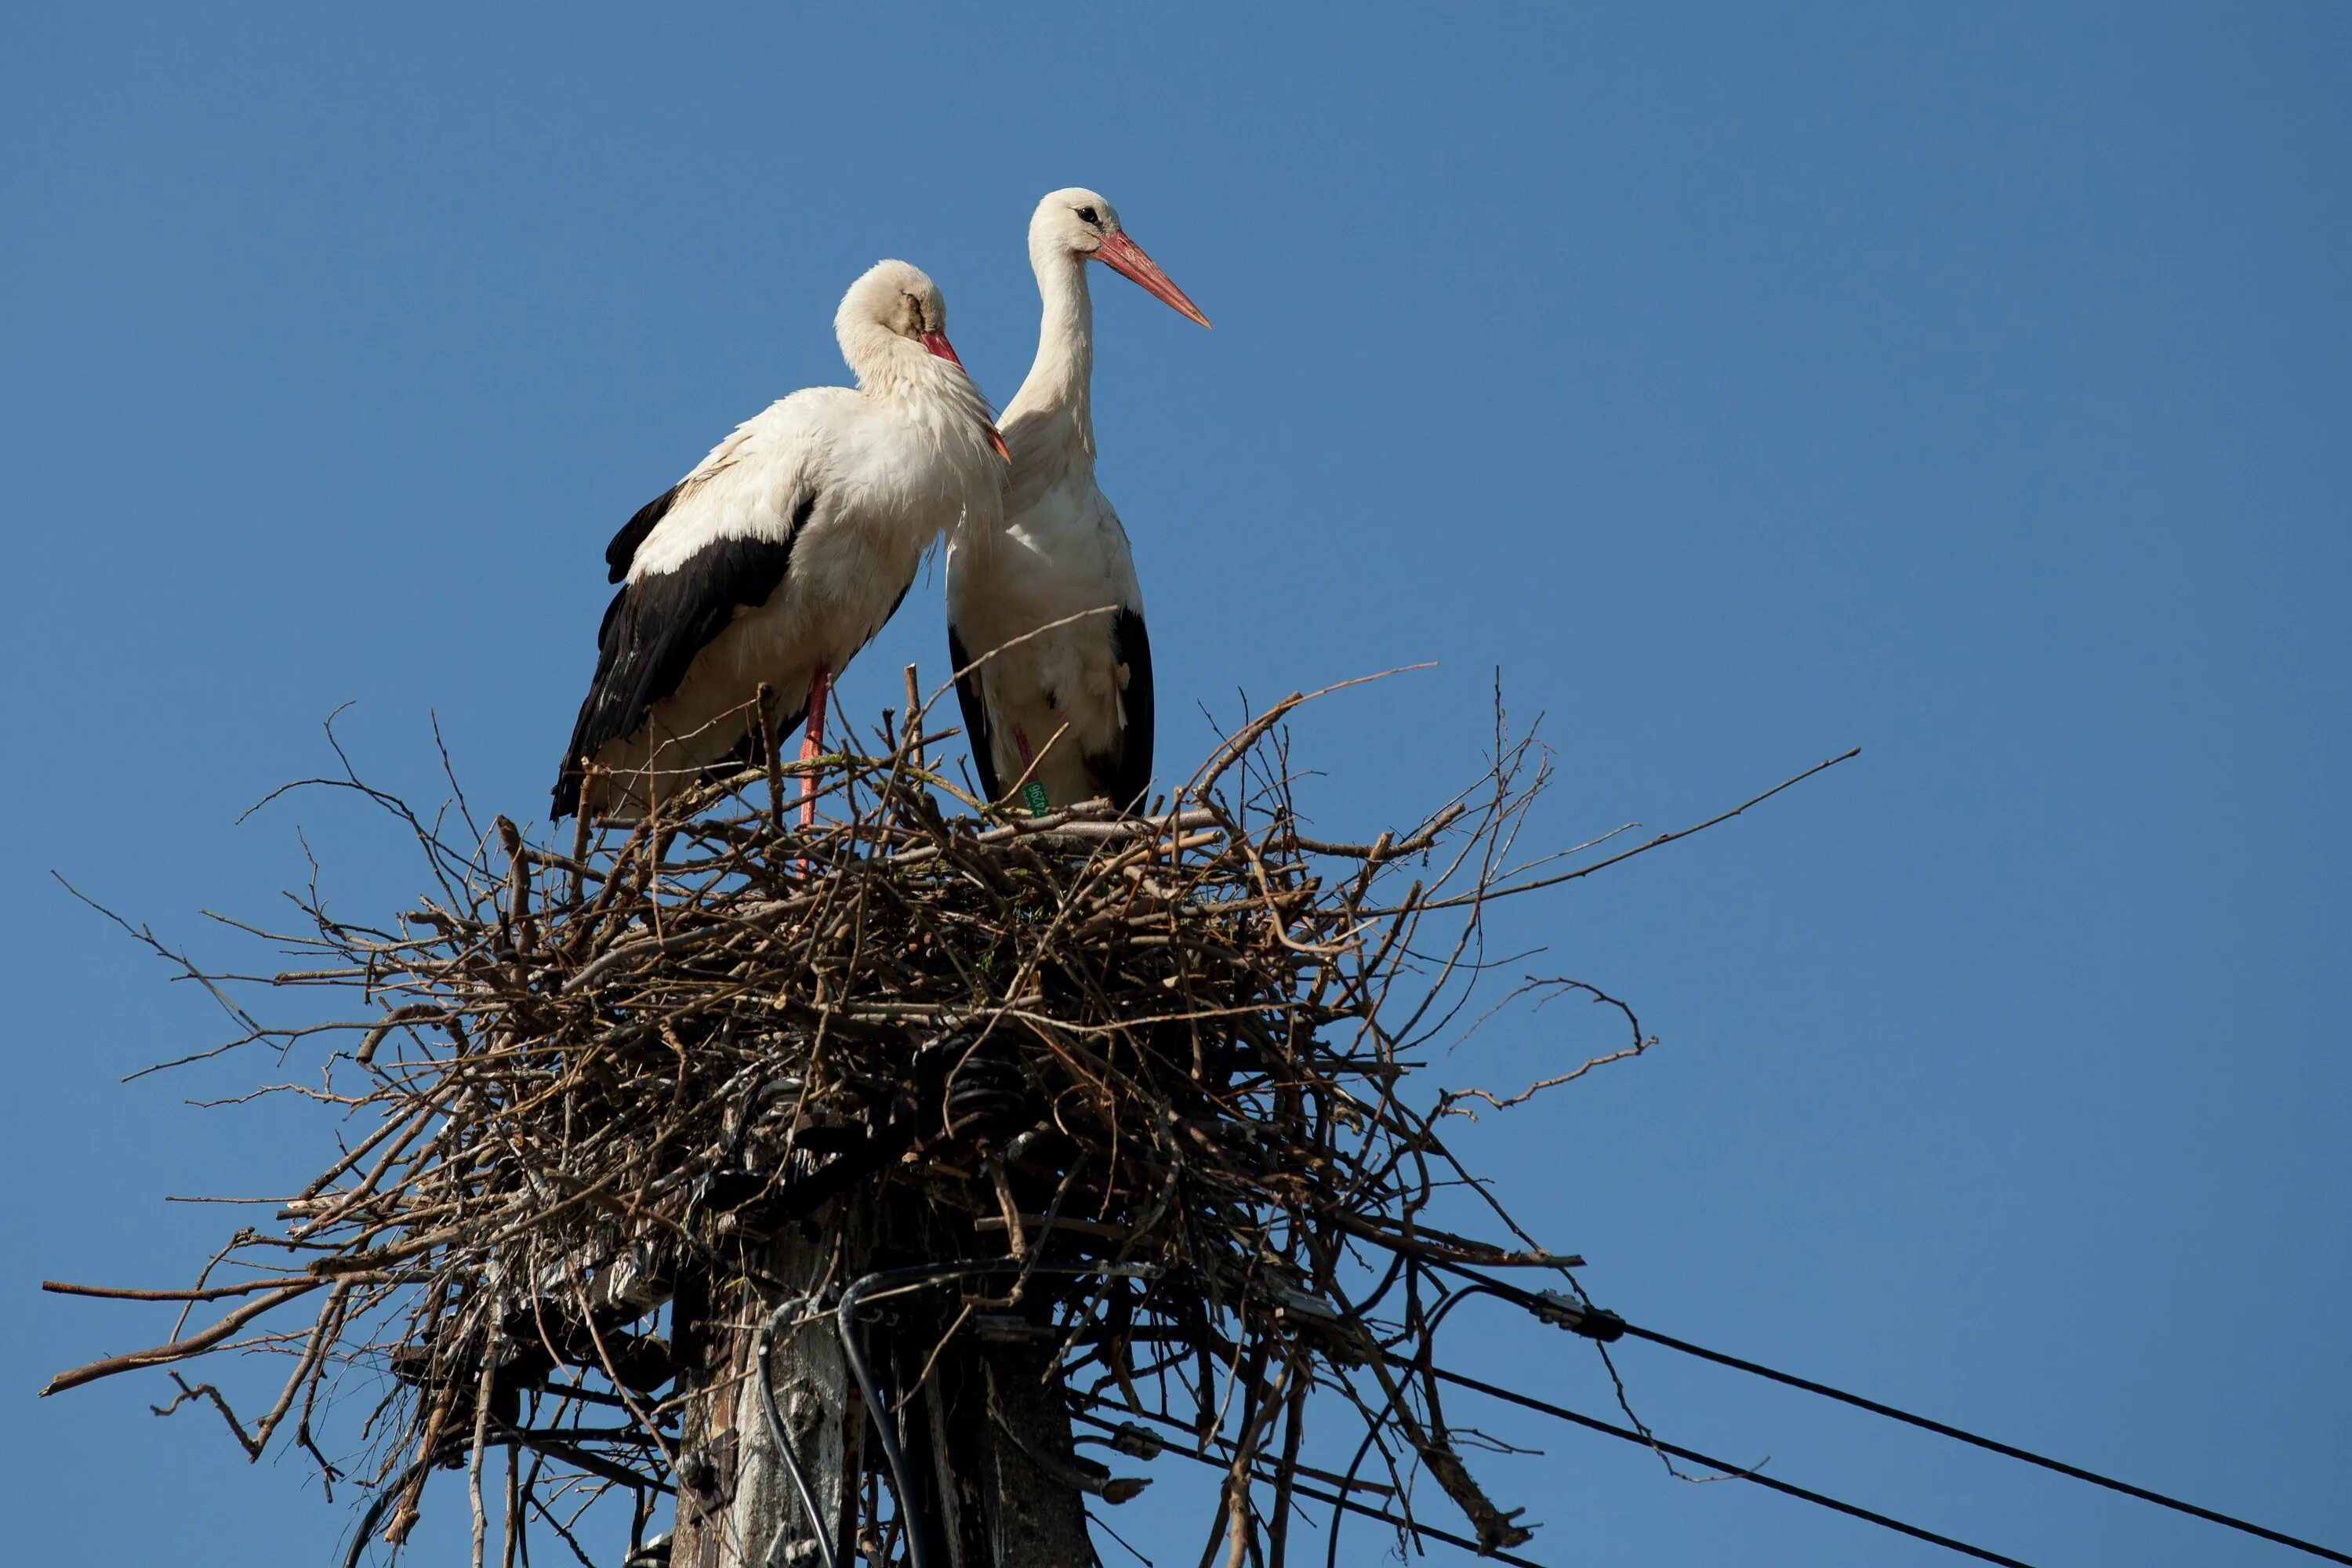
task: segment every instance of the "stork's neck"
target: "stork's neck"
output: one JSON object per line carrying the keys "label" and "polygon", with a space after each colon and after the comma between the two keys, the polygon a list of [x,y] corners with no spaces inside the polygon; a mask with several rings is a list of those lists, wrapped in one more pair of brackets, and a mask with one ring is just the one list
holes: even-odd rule
{"label": "stork's neck", "polygon": [[987,416],[984,398],[962,367],[877,324],[842,337],[845,358],[856,375],[862,393],[883,401],[939,400],[958,407],[978,409],[983,421]]}
{"label": "stork's neck", "polygon": [[1073,421],[1084,447],[1090,452],[1093,447],[1090,410],[1092,316],[1084,258],[1061,247],[1033,247],[1033,264],[1043,302],[1039,346],[1030,372],[1004,414],[1008,425],[1017,416],[1066,415]]}

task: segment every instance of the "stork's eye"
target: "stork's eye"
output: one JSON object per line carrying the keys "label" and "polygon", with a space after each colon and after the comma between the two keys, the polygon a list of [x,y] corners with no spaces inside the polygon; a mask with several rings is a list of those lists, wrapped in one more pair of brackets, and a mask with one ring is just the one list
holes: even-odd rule
{"label": "stork's eye", "polygon": [[1076,216],[1087,224],[1098,226],[1100,221],[1097,210],[1090,206],[1076,209]]}

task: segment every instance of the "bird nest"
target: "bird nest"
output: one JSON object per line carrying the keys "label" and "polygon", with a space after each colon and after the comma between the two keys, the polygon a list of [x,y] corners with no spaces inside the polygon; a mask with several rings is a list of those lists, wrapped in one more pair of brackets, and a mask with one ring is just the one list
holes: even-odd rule
{"label": "bird nest", "polygon": [[[1506,1556],[1528,1532],[1480,1489],[1425,1380],[1433,1324],[1468,1266],[1565,1270],[1491,1202],[1440,1135],[1452,1115],[1529,1096],[1417,1091],[1412,1052],[1455,1020],[1477,965],[1481,909],[1496,896],[1590,871],[1513,868],[1511,845],[1549,769],[1543,750],[1504,731],[1478,784],[1412,826],[1354,844],[1311,837],[1295,804],[1286,726],[1297,695],[1238,729],[1155,814],[1123,817],[1098,805],[1028,816],[984,808],[942,776],[929,738],[887,713],[868,743],[809,764],[824,818],[803,831],[786,811],[794,763],[712,783],[651,822],[534,844],[501,816],[477,832],[462,804],[434,823],[350,774],[322,783],[363,792],[415,835],[435,889],[387,930],[347,922],[314,892],[298,895],[310,928],[274,939],[309,957],[300,971],[202,980],[332,989],[350,1003],[332,1022],[268,1026],[237,1007],[246,1043],[338,1043],[308,1096],[341,1115],[341,1152],[261,1229],[242,1229],[185,1290],[58,1289],[178,1303],[176,1338],[59,1374],[48,1391],[237,1348],[281,1351],[292,1363],[257,1419],[174,1370],[182,1398],[210,1400],[253,1456],[289,1430],[330,1477],[363,1485],[371,1500],[352,1550],[407,1536],[434,1467],[470,1466],[479,1560],[484,1449],[520,1447],[530,1463],[508,1489],[509,1531],[567,1527],[564,1500],[615,1492],[634,1506],[633,1553],[665,1495],[677,1492],[688,1380],[667,1329],[689,1287],[707,1300],[757,1294],[776,1238],[871,1232],[872,1246],[826,1264],[828,1305],[875,1262],[928,1261],[961,1305],[940,1334],[979,1334],[1009,1318],[1050,1344],[1068,1408],[1119,1453],[1154,1455],[1163,1430],[1221,1468],[1234,1558],[1278,1562],[1290,1513],[1310,1501]],[[1364,1437],[1345,1474],[1301,1458],[1301,1424],[1328,1408]],[[374,1392],[374,1407],[330,1463],[323,1419],[338,1384]],[[1471,1531],[1459,1539],[1427,1520],[1423,1482],[1442,1490]],[[1072,1483],[1116,1502],[1137,1486],[1079,1461]],[[1436,1226],[1479,1202],[1496,1243]],[[889,1532],[866,1521],[866,1554],[898,1561]]]}

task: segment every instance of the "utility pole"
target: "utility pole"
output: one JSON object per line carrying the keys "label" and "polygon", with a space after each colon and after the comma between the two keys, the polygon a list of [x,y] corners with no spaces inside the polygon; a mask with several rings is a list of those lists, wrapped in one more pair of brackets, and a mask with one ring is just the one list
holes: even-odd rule
{"label": "utility pole", "polygon": [[[681,1428],[677,1515],[669,1563],[682,1568],[848,1568],[915,1524],[923,1535],[919,1550],[897,1554],[925,1568],[1074,1568],[1090,1562],[1081,1465],[1072,1458],[1070,1424],[1042,1326],[995,1316],[948,1336],[960,1313],[955,1283],[895,1294],[858,1317],[861,1350],[886,1404],[911,1495],[900,1498],[831,1306],[855,1272],[924,1260],[875,1242],[876,1220],[838,1199],[806,1226],[788,1225],[736,1281],[680,1280],[675,1324],[687,1400]],[[898,1503],[893,1522],[877,1526],[874,1505],[886,1491]]]}

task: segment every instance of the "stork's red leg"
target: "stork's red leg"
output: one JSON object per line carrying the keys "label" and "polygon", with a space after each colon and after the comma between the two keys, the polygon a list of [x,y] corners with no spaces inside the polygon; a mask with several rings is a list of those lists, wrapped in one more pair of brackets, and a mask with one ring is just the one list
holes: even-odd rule
{"label": "stork's red leg", "polygon": [[[813,673],[808,695],[806,728],[800,754],[802,763],[809,763],[821,754],[829,684],[829,670],[820,662]],[[814,826],[815,812],[814,790],[815,783],[814,771],[803,771],[801,781],[800,822],[803,832]]]}
{"label": "stork's red leg", "polygon": [[[1048,797],[1043,784],[1032,777],[1024,784],[1021,792],[1023,802],[1032,816],[1045,816],[1049,805]],[[1035,759],[1024,728],[1016,726],[1013,734],[1024,774],[1034,771]]]}

